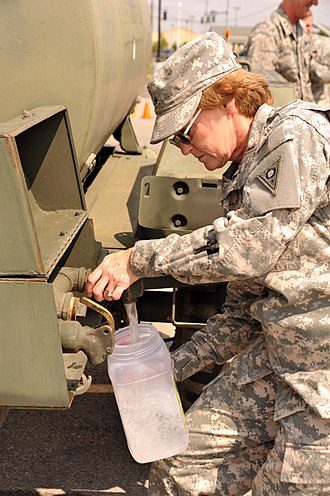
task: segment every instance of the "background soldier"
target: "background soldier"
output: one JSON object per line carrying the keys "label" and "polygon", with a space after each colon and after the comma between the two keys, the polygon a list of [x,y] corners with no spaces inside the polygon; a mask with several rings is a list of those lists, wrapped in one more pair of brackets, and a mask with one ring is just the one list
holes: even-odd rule
{"label": "background soldier", "polygon": [[296,98],[302,99],[308,101],[314,101],[311,88],[310,75],[310,62],[309,39],[302,24],[299,20],[306,16],[309,9],[312,5],[318,5],[318,0],[283,0],[278,9],[274,12],[265,20],[257,24],[251,32],[245,48],[245,55],[252,65],[252,70],[260,69],[267,70],[274,70],[280,74],[288,81],[294,83]]}
{"label": "background soldier", "polygon": [[240,496],[252,488],[253,496],[324,496],[330,494],[330,376],[329,372],[330,286],[330,189],[329,179],[330,137],[329,114],[310,102],[295,101],[278,110],[270,107],[271,96],[265,77],[242,70],[223,39],[215,33],[207,33],[178,49],[152,77],[148,86],[157,114],[151,142],[156,143],[174,134],[170,141],[179,147],[184,156],[191,153],[209,170],[220,168],[233,161],[223,177],[222,199],[225,215],[209,225],[183,236],[172,234],[162,239],[138,241],[133,248],[107,256],[89,277],[85,291],[97,299],[118,299],[127,287],[141,277],[168,275],[189,284],[216,283],[229,280],[223,312],[209,319],[206,326],[194,334],[191,340],[172,353],[176,380],[183,380],[213,361],[224,365],[218,377],[211,382],[186,414],[189,431],[189,444],[185,453],[152,463],[149,494],[153,496]]}
{"label": "background soldier", "polygon": [[310,54],[311,58],[310,63],[310,73],[311,85],[314,99],[316,103],[330,106],[330,96],[328,83],[330,83],[330,37],[320,35],[313,33],[313,14],[309,9],[307,16],[302,19],[305,25],[306,30],[310,40]]}

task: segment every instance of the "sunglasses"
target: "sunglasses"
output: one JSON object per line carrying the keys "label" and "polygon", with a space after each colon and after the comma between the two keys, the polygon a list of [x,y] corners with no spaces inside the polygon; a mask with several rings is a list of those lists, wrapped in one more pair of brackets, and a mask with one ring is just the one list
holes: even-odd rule
{"label": "sunglasses", "polygon": [[190,122],[184,131],[176,133],[173,137],[169,139],[169,143],[175,146],[180,147],[180,143],[188,145],[190,144],[190,140],[189,133],[192,127],[200,113],[202,109],[200,108]]}

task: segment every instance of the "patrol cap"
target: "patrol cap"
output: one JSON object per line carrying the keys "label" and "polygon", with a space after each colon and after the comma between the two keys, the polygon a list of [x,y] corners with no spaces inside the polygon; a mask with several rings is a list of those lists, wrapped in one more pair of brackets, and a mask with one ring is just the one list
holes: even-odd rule
{"label": "patrol cap", "polygon": [[202,91],[223,77],[241,67],[236,58],[223,38],[214,32],[207,32],[182,46],[167,59],[154,74],[147,86],[155,108],[156,118],[150,143],[155,144],[180,131],[193,115],[198,106],[202,95]]}

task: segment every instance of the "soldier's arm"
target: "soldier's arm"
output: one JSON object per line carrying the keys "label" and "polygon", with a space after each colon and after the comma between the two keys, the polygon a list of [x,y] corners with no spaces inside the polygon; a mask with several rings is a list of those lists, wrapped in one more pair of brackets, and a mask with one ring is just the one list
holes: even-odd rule
{"label": "soldier's arm", "polygon": [[248,288],[242,283],[230,283],[227,287],[227,296],[223,308],[223,313],[215,315],[208,319],[206,326],[195,332],[189,341],[176,350],[171,354],[174,364],[175,379],[179,382],[201,370],[210,363],[214,362],[218,364],[222,364],[245,348],[248,344],[256,339],[261,333],[261,325],[251,317],[250,310],[251,303],[255,300],[256,296],[260,296],[260,287],[256,286],[254,291],[253,285],[250,284]]}
{"label": "soldier's arm", "polygon": [[245,47],[245,53],[248,60],[252,66],[252,70],[259,69],[274,71],[278,55],[277,36],[277,32],[274,31],[274,26],[268,22],[264,21],[256,25],[252,31]]}
{"label": "soldier's arm", "polygon": [[[328,175],[329,145],[325,139],[322,140],[318,132],[306,122],[302,126],[299,118],[296,125],[292,125],[292,135],[286,130],[287,140],[278,146],[260,164],[259,170],[254,171],[255,176],[251,181],[248,191],[254,210],[261,214],[251,218],[244,218],[244,212],[236,212],[235,221],[226,223],[222,217],[210,225],[183,236],[173,234],[164,239],[140,241],[136,243],[132,253],[130,262],[132,270],[137,276],[144,277],[171,275],[181,281],[191,284],[196,284],[239,280],[266,275],[273,269],[286,248],[316,209],[324,192]],[[262,182],[267,167],[276,169],[277,176],[273,192],[271,183],[268,189]]]}
{"label": "soldier's arm", "polygon": [[317,83],[330,83],[330,38],[322,37],[324,36],[314,35],[311,45],[310,75],[311,81]]}

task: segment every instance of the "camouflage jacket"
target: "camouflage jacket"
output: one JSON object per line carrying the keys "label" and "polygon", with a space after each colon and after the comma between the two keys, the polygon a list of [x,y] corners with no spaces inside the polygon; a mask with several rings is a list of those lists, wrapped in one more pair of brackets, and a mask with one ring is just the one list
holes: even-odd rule
{"label": "camouflage jacket", "polygon": [[300,21],[293,27],[281,5],[279,8],[266,19],[255,26],[252,31],[245,47],[245,54],[252,66],[252,70],[262,69],[263,70],[274,70],[280,74],[288,81],[295,84],[295,97],[297,98],[312,102],[314,101],[312,92],[309,72],[310,68],[310,64],[309,39]]}
{"label": "camouflage jacket", "polygon": [[[138,241],[134,248],[131,260],[132,270],[139,276],[171,275],[184,283],[195,284],[230,281],[224,313],[211,319],[196,339],[186,345],[178,358],[176,371],[179,379],[194,373],[198,367],[214,360],[221,364],[263,333],[269,357],[251,365],[242,380],[248,382],[274,371],[282,382],[301,397],[322,416],[330,416],[330,401],[319,391],[329,391],[330,266],[330,183],[329,178],[330,138],[329,113],[313,104],[297,100],[277,110],[264,104],[257,112],[250,133],[248,147],[239,166],[233,163],[223,178],[223,200],[226,216],[217,219],[210,225],[183,236],[173,234],[163,239]],[[279,399],[278,412],[285,411],[288,398],[284,393]]]}
{"label": "camouflage jacket", "polygon": [[310,48],[311,57],[310,66],[310,76],[313,94],[315,102],[324,105],[330,105],[330,94],[329,90],[330,76],[330,38],[328,37],[316,35],[312,35],[311,39]]}

